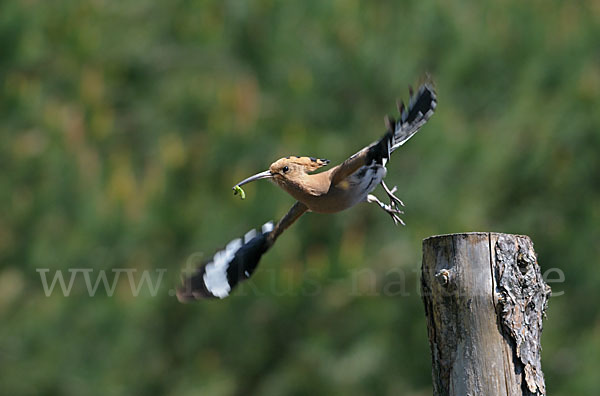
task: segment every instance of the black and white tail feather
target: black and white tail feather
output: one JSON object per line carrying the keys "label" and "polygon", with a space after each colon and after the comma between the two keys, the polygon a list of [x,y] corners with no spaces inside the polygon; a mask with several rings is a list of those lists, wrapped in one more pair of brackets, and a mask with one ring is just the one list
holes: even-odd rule
{"label": "black and white tail feather", "polygon": [[253,229],[246,233],[244,237],[235,239],[226,245],[224,249],[217,252],[210,261],[206,262],[198,268],[189,276],[184,279],[182,286],[177,289],[177,298],[182,302],[187,302],[199,299],[210,298],[225,298],[238,283],[249,278],[256,268],[262,255],[269,249],[270,244],[267,237],[273,231],[273,222],[268,222],[263,225],[260,233]]}

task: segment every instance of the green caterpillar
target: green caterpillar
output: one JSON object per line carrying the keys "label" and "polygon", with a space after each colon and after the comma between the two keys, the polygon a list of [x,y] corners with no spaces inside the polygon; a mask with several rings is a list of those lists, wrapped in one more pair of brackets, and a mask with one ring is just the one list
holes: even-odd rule
{"label": "green caterpillar", "polygon": [[244,190],[238,185],[237,185],[233,187],[234,191],[234,195],[237,195],[239,193],[242,200],[244,200],[246,197]]}

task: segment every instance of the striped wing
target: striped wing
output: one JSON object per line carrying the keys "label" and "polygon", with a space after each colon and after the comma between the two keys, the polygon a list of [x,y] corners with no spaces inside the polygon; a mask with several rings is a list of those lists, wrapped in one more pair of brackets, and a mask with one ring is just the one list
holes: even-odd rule
{"label": "striped wing", "polygon": [[391,155],[391,153],[401,146],[419,131],[422,126],[429,120],[434,113],[437,103],[436,93],[431,83],[425,83],[419,87],[416,96],[410,89],[410,99],[407,107],[401,102],[398,107],[400,113],[400,117],[397,121],[392,118],[387,117],[386,120],[388,131],[379,141],[369,146],[365,155],[365,164],[368,165],[374,162],[385,166]]}
{"label": "striped wing", "polygon": [[262,226],[261,232],[251,229],[243,238],[233,239],[224,249],[217,252],[212,259],[202,265],[183,281],[183,285],[177,289],[177,297],[182,303],[204,298],[225,298],[238,283],[250,277],[256,268],[262,256],[268,249],[267,237],[273,228],[273,223],[269,222]]}
{"label": "striped wing", "polygon": [[332,184],[336,185],[343,180],[364,166],[369,166],[375,163],[385,166],[392,152],[401,146],[413,136],[429,119],[433,114],[437,105],[437,98],[432,83],[426,82],[420,86],[415,96],[410,90],[410,99],[407,107],[402,102],[398,108],[400,113],[400,117],[397,121],[391,118],[386,119],[388,130],[386,134],[378,141],[364,148],[346,160],[339,166],[332,170]]}
{"label": "striped wing", "polygon": [[309,209],[303,204],[297,201],[284,217],[274,226],[272,222],[265,223],[259,233],[253,229],[240,238],[231,241],[224,249],[217,252],[211,259],[202,265],[183,281],[183,285],[177,289],[177,297],[180,302],[187,302],[199,299],[210,298],[226,298],[238,283],[249,278],[255,270],[261,258],[275,242],[278,237],[303,214]]}
{"label": "striped wing", "polygon": [[413,96],[412,91],[408,107],[405,107],[403,103],[400,104],[399,111],[401,115],[400,119],[396,122],[390,119],[389,122],[391,128],[394,132],[390,152],[392,152],[398,148],[411,138],[430,118],[434,113],[437,106],[437,100],[436,93],[431,83],[427,82],[419,87],[417,94]]}

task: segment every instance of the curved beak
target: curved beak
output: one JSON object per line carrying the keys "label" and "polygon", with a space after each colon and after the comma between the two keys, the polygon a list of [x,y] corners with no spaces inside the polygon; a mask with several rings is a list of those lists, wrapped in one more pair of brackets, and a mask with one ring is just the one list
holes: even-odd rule
{"label": "curved beak", "polygon": [[[266,170],[268,171],[261,172],[245,179],[236,185],[238,187],[253,181],[268,178],[272,178],[273,176],[270,171],[271,170]],[[235,191],[235,186],[233,188]]]}

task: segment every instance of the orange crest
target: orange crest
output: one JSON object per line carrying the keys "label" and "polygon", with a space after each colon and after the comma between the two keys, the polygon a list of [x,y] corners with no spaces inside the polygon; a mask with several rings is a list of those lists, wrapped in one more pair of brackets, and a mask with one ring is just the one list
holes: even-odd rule
{"label": "orange crest", "polygon": [[320,168],[329,164],[330,161],[326,159],[321,159],[313,157],[309,157],[287,156],[289,157],[282,158],[273,163],[270,167],[270,171],[273,173],[287,173],[286,169],[292,169],[297,170],[301,169],[307,173],[315,171]]}

